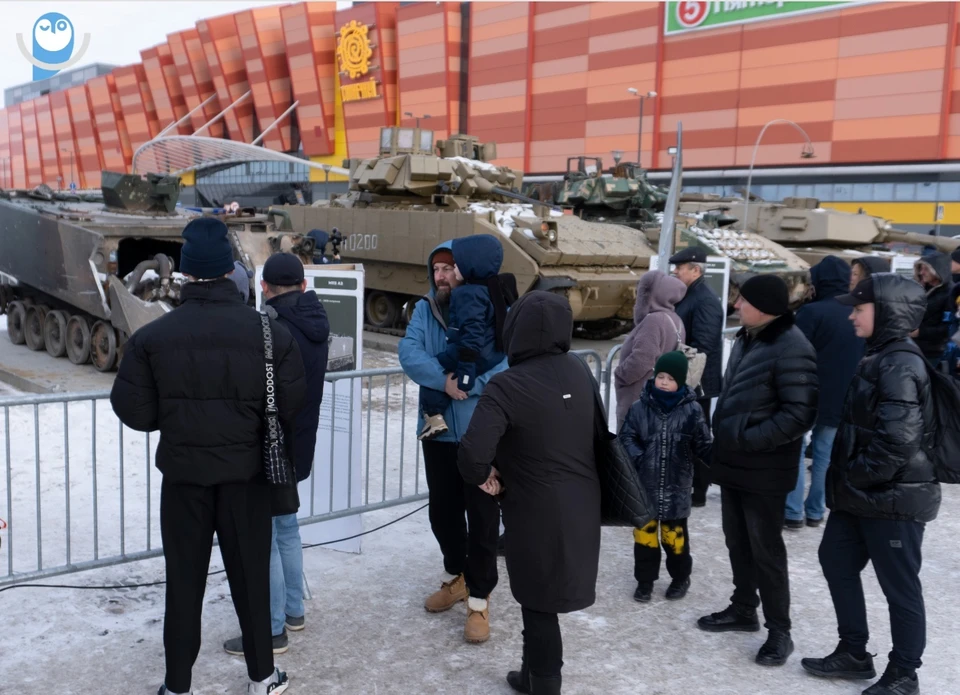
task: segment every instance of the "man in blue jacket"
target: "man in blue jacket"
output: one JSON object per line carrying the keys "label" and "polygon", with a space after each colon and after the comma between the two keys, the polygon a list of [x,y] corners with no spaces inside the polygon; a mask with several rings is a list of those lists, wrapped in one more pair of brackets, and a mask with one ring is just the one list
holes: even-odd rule
{"label": "man in blue jacket", "polygon": [[[499,509],[497,501],[474,485],[467,485],[460,475],[457,465],[459,442],[465,432],[484,386],[492,376],[506,368],[506,360],[476,379],[472,389],[466,393],[458,389],[456,377],[445,372],[436,356],[446,350],[446,336],[451,290],[458,285],[450,242],[444,242],[434,249],[428,260],[431,288],[427,296],[418,302],[399,346],[399,359],[406,375],[419,385],[446,393],[452,401],[442,415],[448,429],[437,437],[422,442],[426,477],[429,490],[429,514],[432,530],[442,552],[445,571],[440,589],[426,598],[425,609],[431,612],[444,612],[463,600],[469,603],[464,635],[467,642],[478,643],[489,639],[489,595],[498,582],[496,558],[499,527]],[[421,409],[417,432],[425,427]]]}
{"label": "man in blue jacket", "polygon": [[806,475],[802,454],[796,488],[786,497],[785,528],[799,532],[803,527],[806,515],[806,526],[817,527],[822,523],[825,512],[825,478],[837,429],[840,423],[845,396],[865,349],[865,341],[857,337],[850,321],[850,308],[839,303],[835,297],[847,294],[851,275],[851,267],[838,257],[828,256],[811,268],[811,279],[815,294],[812,300],[796,312],[796,324],[812,344],[817,354],[818,379],[820,384],[818,417],[812,433],[813,462],[809,494],[804,498]]}
{"label": "man in blue jacket", "polygon": [[[324,307],[314,291],[307,292],[303,264],[296,255],[280,252],[269,257],[263,268],[261,284],[267,314],[288,329],[299,347],[306,378],[306,397],[294,420],[291,432],[285,432],[298,482],[308,478],[312,469],[328,353],[329,323]],[[303,601],[303,571],[302,544],[297,515],[293,514],[274,516],[270,560],[270,596],[273,654],[285,653],[288,648],[287,630],[299,631],[305,628],[305,609]],[[243,655],[243,646],[240,637],[226,641],[223,647],[228,654]]]}

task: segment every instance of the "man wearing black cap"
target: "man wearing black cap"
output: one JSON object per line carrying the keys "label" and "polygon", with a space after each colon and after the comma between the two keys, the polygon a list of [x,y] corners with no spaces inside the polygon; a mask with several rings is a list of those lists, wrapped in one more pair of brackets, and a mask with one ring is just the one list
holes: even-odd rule
{"label": "man wearing black cap", "polygon": [[815,350],[794,322],[786,284],[774,275],[756,275],[742,284],[736,305],[742,326],[729,357],[722,392],[714,414],[713,480],[721,487],[722,523],[733,572],[734,591],[729,608],[699,619],[698,627],[709,632],[743,631],[751,633],[760,629],[756,608],[762,602],[769,637],[755,658],[758,665],[783,666],[793,649],[789,611],[790,601],[786,549],[782,538],[786,497],[796,484],[803,436],[813,425],[817,412],[818,382]]}
{"label": "man wearing black cap", "polygon": [[[676,306],[675,311],[684,323],[686,343],[707,356],[706,365],[701,380],[702,396],[697,400],[703,411],[708,427],[711,421],[711,400],[720,393],[722,362],[722,332],[725,315],[720,299],[709,287],[704,276],[707,258],[706,248],[694,246],[682,250],[670,258],[669,262],[675,265],[674,275],[688,287],[684,297]],[[696,507],[704,506],[710,481],[707,463],[698,461],[694,473],[692,504]]]}
{"label": "man wearing black cap", "polygon": [[[160,524],[167,578],[164,629],[166,676],[158,695],[171,695],[190,692],[193,665],[201,647],[200,620],[214,531],[218,540],[243,638],[250,695],[278,695],[287,689],[287,676],[274,666],[271,639],[269,579],[271,524],[271,495],[263,472],[262,439],[267,384],[263,327],[256,311],[244,305],[230,274],[234,271],[234,258],[223,221],[203,216],[192,221],[184,228],[179,270],[187,276],[179,307],[142,327],[128,340],[111,395],[112,408],[123,423],[135,431],[160,431],[155,463],[162,474]],[[288,329],[272,319],[274,377],[281,426],[289,429],[304,398],[305,384],[300,352]]]}
{"label": "man wearing black cap", "polygon": [[815,676],[867,680],[876,677],[872,656],[866,651],[869,634],[861,574],[869,560],[888,603],[893,646],[885,672],[877,683],[863,691],[864,695],[916,695],[920,692],[917,674],[926,641],[925,608],[919,576],[925,524],[937,518],[942,493],[928,449],[928,437],[936,420],[928,366],[921,351],[908,336],[922,321],[926,304],[923,288],[905,277],[886,272],[869,277],[836,301],[854,308],[850,318],[858,336],[866,340],[866,352],[844,399],[844,408],[827,475],[826,498],[830,513],[819,550],[820,562],[831,593],[837,618],[840,641],[834,652],[823,658],[804,658],[802,667]]}
{"label": "man wearing black cap", "polygon": [[[288,329],[298,345],[305,369],[306,385],[306,398],[293,423],[292,440],[292,456],[298,482],[308,478],[312,469],[328,353],[329,323],[324,307],[313,290],[308,292],[303,265],[298,256],[288,253],[278,253],[269,257],[263,267],[261,283],[266,313]],[[303,573],[302,548],[297,513],[274,516],[270,561],[271,630],[274,654],[287,652],[288,645],[287,630],[298,631],[305,629],[305,609],[303,601]],[[243,640],[239,637],[225,641],[224,650],[231,655],[243,655]]]}

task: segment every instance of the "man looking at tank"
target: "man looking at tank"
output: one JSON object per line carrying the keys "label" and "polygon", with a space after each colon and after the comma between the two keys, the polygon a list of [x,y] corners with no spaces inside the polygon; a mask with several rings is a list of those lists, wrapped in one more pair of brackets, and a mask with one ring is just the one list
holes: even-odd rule
{"label": "man looking at tank", "polygon": [[945,254],[937,252],[921,258],[915,264],[915,278],[923,287],[926,292],[926,309],[920,326],[910,335],[930,363],[936,366],[943,356],[949,336],[950,316],[950,302],[952,285],[950,272],[951,266],[951,258]]}
{"label": "man looking at tank", "polygon": [[[430,291],[416,306],[398,350],[401,365],[406,375],[419,385],[446,393],[452,401],[442,415],[449,429],[433,439],[422,441],[425,471],[429,490],[429,516],[432,530],[443,555],[444,572],[440,589],[426,598],[425,607],[428,612],[443,612],[464,601],[468,602],[467,620],[464,631],[465,640],[472,643],[485,642],[489,637],[489,595],[498,583],[497,558],[500,513],[497,501],[475,486],[466,484],[457,467],[459,444],[487,381],[506,367],[506,360],[476,379],[473,390],[466,393],[457,388],[456,376],[446,374],[436,356],[445,350],[451,290],[460,284],[456,276],[450,241],[435,247],[428,260]],[[424,420],[421,408],[417,432],[423,431]]]}
{"label": "man looking at tank", "polygon": [[[719,299],[706,283],[705,272],[707,253],[703,247],[695,246],[680,251],[668,260],[676,266],[673,274],[687,286],[685,297],[675,306],[675,311],[683,322],[685,330],[686,344],[705,354],[707,359],[701,382],[702,393],[698,399],[698,403],[703,411],[708,428],[711,421],[711,400],[720,393],[722,361],[722,332],[724,321],[724,310]],[[694,473],[692,505],[699,508],[705,505],[706,493],[710,483],[707,463],[698,460]]]}

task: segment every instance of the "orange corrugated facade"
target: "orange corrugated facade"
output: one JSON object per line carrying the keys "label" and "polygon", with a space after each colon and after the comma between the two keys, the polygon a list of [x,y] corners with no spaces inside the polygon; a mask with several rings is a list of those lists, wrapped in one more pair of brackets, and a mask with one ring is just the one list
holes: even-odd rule
{"label": "orange corrugated facade", "polygon": [[[799,123],[814,143],[817,165],[960,160],[960,51],[958,47],[958,2],[858,3],[836,9],[667,36],[664,17],[675,6],[656,2],[605,2],[361,3],[338,12],[334,2],[304,2],[206,19],[141,52],[142,63],[121,67],[86,84],[10,107],[0,112],[0,178],[5,186],[53,185],[74,180],[83,188],[98,185],[100,168],[130,171],[134,151],[177,120],[186,119],[169,134],[191,135],[249,91],[250,95],[200,134],[250,142],[297,100],[297,111],[264,137],[263,146],[313,157],[367,157],[377,154],[381,126],[420,124],[442,138],[462,130],[498,145],[499,162],[534,174],[564,171],[567,157],[583,155],[604,157],[619,149],[628,161],[636,160],[640,100],[627,89],[658,93],[644,102],[641,163],[652,169],[667,169],[679,122],[684,127],[684,165],[688,168],[747,167],[760,129],[774,118]],[[799,165],[799,134],[785,126],[768,130],[758,150],[757,165]],[[353,76],[338,58],[341,30],[363,26],[371,55]]]}

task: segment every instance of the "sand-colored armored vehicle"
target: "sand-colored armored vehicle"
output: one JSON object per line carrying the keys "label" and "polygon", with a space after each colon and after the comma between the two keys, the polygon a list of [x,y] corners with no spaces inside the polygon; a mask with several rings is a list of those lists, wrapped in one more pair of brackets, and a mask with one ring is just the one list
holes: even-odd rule
{"label": "sand-colored armored vehicle", "polygon": [[415,128],[383,127],[378,158],[345,160],[344,165],[351,173],[348,193],[310,207],[283,206],[297,232],[338,229],[344,239],[339,253],[345,262],[363,263],[366,273],[365,323],[377,329],[399,331],[406,313],[430,289],[426,264],[430,251],[443,241],[478,233],[500,234],[504,246],[503,272],[515,275],[520,294],[535,289],[557,292],[568,298],[581,334],[603,338],[629,328],[638,277],[649,267],[649,259],[655,252],[633,228],[587,221],[519,195],[522,173],[489,163],[496,158],[496,145],[462,134],[434,143],[434,132]]}
{"label": "sand-colored armored vehicle", "polygon": [[184,277],[178,273],[182,228],[194,217],[211,211],[227,223],[235,256],[249,268],[262,264],[270,254],[281,250],[298,253],[305,262],[310,262],[315,242],[290,231],[285,217],[232,208],[209,211],[176,207],[181,187],[180,177],[154,175],[142,176],[102,172],[102,196],[63,194],[44,186],[29,190],[0,190],[0,272],[6,276],[0,284],[0,313],[7,313],[9,340],[81,364],[91,362],[101,372],[115,368],[125,341],[134,331],[178,304]]}
{"label": "sand-colored armored vehicle", "polygon": [[[851,259],[864,253],[890,252],[892,245],[904,245],[914,247],[932,246],[948,254],[960,245],[960,240],[901,231],[894,228],[888,220],[863,213],[849,213],[821,207],[817,198],[788,197],[779,203],[752,200],[748,208],[745,228],[758,233],[769,240],[786,247],[811,264],[815,264],[827,255],[837,255]],[[726,214],[742,220],[745,207],[741,199],[729,199],[722,204]]]}

